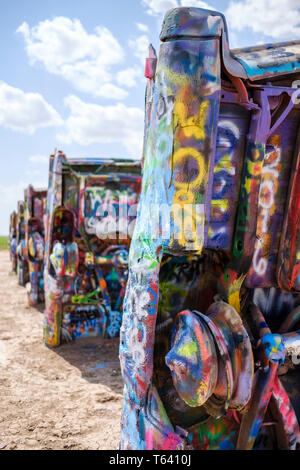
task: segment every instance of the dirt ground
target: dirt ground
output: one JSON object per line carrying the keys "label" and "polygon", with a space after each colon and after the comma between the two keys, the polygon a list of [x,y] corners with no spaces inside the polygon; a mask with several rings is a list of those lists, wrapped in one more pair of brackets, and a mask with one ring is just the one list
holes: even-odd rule
{"label": "dirt ground", "polygon": [[122,382],[118,358],[118,340],[106,340],[99,338],[81,339],[52,350],[44,346],[42,337],[43,307],[37,309],[27,307],[26,290],[18,285],[16,275],[9,275],[10,267],[8,251],[0,251],[0,449],[117,449],[119,441],[121,408],[122,404]]}

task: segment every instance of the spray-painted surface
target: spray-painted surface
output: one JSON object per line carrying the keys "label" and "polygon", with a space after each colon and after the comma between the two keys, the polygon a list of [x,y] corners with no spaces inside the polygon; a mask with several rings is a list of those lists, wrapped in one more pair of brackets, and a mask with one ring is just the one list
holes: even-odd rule
{"label": "spray-painted surface", "polygon": [[14,231],[14,215],[12,214],[10,225],[10,253],[14,271],[14,263],[16,263],[16,270],[18,273],[19,284],[27,287],[28,299],[29,305],[35,305],[44,301],[43,261],[44,255],[44,218],[47,194],[47,190],[43,189],[36,189],[31,184],[24,191],[24,201],[19,201],[16,217],[16,227]]}
{"label": "spray-painted surface", "polygon": [[300,321],[298,275],[298,191],[300,100],[299,41],[229,52],[225,18],[220,13],[194,8],[176,8],[167,13],[163,23],[159,56],[150,46],[145,72],[147,78],[142,189],[134,235],[129,254],[129,271],[120,341],[120,355],[124,386],[121,449],[233,449],[268,448],[294,449],[300,446],[299,408],[294,398],[300,391],[300,370],[292,351],[299,353],[299,333],[295,331]]}
{"label": "spray-painted surface", "polygon": [[78,159],[67,159],[63,153],[59,152],[50,157],[50,171],[45,224],[45,301],[44,336],[46,344],[54,347],[59,345],[61,341],[69,341],[80,337],[100,335],[108,337],[118,336],[122,318],[122,310],[128,267],[128,252],[136,216],[136,206],[139,198],[141,179],[140,163],[132,160]]}
{"label": "spray-painted surface", "polygon": [[24,191],[25,201],[25,254],[29,269],[29,283],[27,284],[28,300],[30,305],[35,305],[44,301],[44,284],[43,271],[44,249],[44,217],[46,205],[47,190],[43,189],[37,189],[30,186]]}
{"label": "spray-painted surface", "polygon": [[25,209],[26,205],[24,201],[18,201],[17,210],[17,222],[16,239],[17,261],[17,267],[18,279],[19,285],[24,286],[29,282],[29,270],[27,258],[26,253],[26,247],[25,236],[26,232],[25,227]]}
{"label": "spray-painted surface", "polygon": [[289,41],[244,48],[232,50],[232,55],[240,62],[249,78],[253,80],[265,79],[269,77],[300,72],[300,61],[299,52],[300,40],[293,41]]}
{"label": "spray-painted surface", "polygon": [[11,263],[11,270],[13,273],[17,273],[17,212],[13,211],[10,216],[9,231],[9,251]]}
{"label": "spray-painted surface", "polygon": [[290,190],[290,194],[288,210],[285,218],[283,230],[283,235],[281,239],[280,262],[278,276],[278,281],[281,288],[287,290],[294,292],[299,292],[300,286],[300,137],[299,135],[296,147],[296,156],[294,165],[292,168],[292,175]]}

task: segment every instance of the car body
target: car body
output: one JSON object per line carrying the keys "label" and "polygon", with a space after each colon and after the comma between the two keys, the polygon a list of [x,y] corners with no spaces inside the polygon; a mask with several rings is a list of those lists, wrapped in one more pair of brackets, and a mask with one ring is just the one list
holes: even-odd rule
{"label": "car body", "polygon": [[18,201],[17,206],[17,226],[16,235],[17,265],[18,281],[19,285],[24,287],[29,281],[29,270],[27,258],[26,254],[26,250],[25,233],[26,233],[25,226],[25,201]]}
{"label": "car body", "polygon": [[29,305],[35,305],[44,302],[44,282],[43,278],[44,242],[44,218],[47,196],[47,190],[35,188],[30,184],[24,191],[25,207],[25,238],[24,261],[28,263],[29,279],[27,286],[28,299]]}
{"label": "car body", "polygon": [[9,234],[9,251],[11,263],[11,271],[16,274],[17,272],[17,214],[14,210],[10,215]]}
{"label": "car body", "polygon": [[136,204],[140,194],[141,170],[140,162],[134,160],[87,158],[67,159],[63,152],[58,152],[50,158],[49,182],[46,217],[45,260],[45,304],[44,335],[47,346],[56,347],[62,342],[88,336],[96,336],[113,337],[118,336],[122,315],[122,307],[127,275],[127,261],[132,229],[136,215]]}
{"label": "car body", "polygon": [[226,21],[222,13],[198,8],[176,8],[166,13],[160,37],[161,43],[158,60],[154,49],[150,46],[145,73],[147,78],[142,189],[134,235],[129,257],[129,271],[120,338],[121,368],[125,385],[120,448],[145,450],[206,449],[297,449],[300,444],[299,306],[300,302],[299,240],[300,90],[300,40],[229,50]]}

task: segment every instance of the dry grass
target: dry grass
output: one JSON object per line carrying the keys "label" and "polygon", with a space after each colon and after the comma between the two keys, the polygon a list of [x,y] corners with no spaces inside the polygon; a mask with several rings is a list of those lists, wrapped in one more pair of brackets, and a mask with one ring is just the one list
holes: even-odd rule
{"label": "dry grass", "polygon": [[0,236],[0,250],[7,250],[8,248],[8,237],[6,236]]}

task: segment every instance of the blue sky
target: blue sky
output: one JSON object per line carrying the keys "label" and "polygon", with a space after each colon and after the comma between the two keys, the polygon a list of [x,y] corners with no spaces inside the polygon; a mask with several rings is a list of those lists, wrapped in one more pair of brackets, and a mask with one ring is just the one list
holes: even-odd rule
{"label": "blue sky", "polygon": [[47,184],[48,156],[56,148],[63,150],[69,156],[140,157],[142,144],[144,94],[145,82],[143,75],[147,45],[151,41],[157,49],[160,42],[158,38],[163,14],[168,8],[182,5],[203,7],[207,6],[225,13],[228,20],[231,47],[300,38],[300,0],[279,0],[213,0],[205,2],[198,0],[28,0],[2,1],[0,24],[0,163],[0,234],[7,234],[9,213],[16,208],[17,200],[23,198],[23,190],[30,182],[39,187]]}

